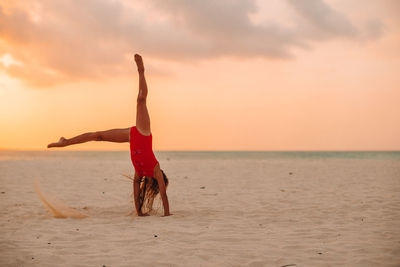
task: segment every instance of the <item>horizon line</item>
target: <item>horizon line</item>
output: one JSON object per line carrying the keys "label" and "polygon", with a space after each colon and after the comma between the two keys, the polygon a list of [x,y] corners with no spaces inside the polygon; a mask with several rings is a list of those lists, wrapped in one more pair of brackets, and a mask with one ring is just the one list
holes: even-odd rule
{"label": "horizon line", "polygon": [[[366,149],[345,150],[341,149],[333,150],[313,149],[307,150],[291,150],[287,149],[277,150],[250,150],[246,149],[240,150],[205,150],[190,149],[186,150],[154,150],[154,152],[400,152],[400,150],[392,149],[394,150],[374,149],[370,150]],[[129,149],[104,149],[106,150],[98,149],[82,149],[78,150],[72,149],[65,150],[65,149],[60,150],[52,149],[32,149],[0,148],[0,152],[5,151],[36,152],[52,151],[65,152],[129,152]]]}

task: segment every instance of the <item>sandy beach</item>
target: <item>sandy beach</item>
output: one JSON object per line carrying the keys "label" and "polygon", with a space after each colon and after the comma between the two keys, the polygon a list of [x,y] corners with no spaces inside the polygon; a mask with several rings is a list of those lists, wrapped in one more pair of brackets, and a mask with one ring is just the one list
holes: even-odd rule
{"label": "sandy beach", "polygon": [[[158,212],[149,217],[138,217],[128,214],[133,211],[133,204],[131,200],[132,184],[120,174],[133,174],[128,152],[12,152],[2,151],[0,155],[1,208],[0,223],[0,266],[400,266],[400,158],[286,157],[257,157],[237,156],[233,154],[200,156],[196,154],[157,153],[162,167],[171,180],[168,189],[172,217],[162,217],[162,204],[157,200]],[[87,215],[84,219],[55,219],[44,207],[35,191],[34,179],[39,179],[41,192],[48,198],[55,198]]]}

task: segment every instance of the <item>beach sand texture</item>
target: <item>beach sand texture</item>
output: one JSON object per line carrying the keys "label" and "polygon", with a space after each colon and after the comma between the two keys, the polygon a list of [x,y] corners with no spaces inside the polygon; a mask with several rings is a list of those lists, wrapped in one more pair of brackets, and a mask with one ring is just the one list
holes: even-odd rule
{"label": "beach sand texture", "polygon": [[[168,194],[173,217],[160,217],[162,209],[155,216],[139,217],[127,215],[134,210],[131,199],[132,184],[120,174],[134,174],[128,152],[0,152],[0,225],[0,266],[286,266],[400,266],[400,159],[304,158],[193,157],[164,153],[159,154],[159,160],[170,180]],[[40,180],[40,188],[45,196],[51,195],[89,217],[82,219],[56,219],[44,208],[35,191],[34,182],[36,178]],[[157,201],[156,206],[161,208],[161,202]]]}

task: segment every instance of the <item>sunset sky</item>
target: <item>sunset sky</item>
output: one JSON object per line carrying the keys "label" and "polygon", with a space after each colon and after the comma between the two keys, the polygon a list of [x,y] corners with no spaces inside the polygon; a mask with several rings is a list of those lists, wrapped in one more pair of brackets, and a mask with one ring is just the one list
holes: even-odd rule
{"label": "sunset sky", "polygon": [[[60,136],[69,138],[84,132],[129,127],[135,124],[136,99],[138,78],[133,59],[134,52],[141,54],[144,59],[149,90],[149,106],[155,150],[400,150],[400,0],[365,1],[361,0],[273,0],[266,1],[194,0],[151,0],[147,1],[117,0],[88,0],[82,1],[60,0],[0,0],[0,149],[46,149],[47,144],[58,140]],[[129,150],[128,144],[92,142],[71,147],[67,150]]]}

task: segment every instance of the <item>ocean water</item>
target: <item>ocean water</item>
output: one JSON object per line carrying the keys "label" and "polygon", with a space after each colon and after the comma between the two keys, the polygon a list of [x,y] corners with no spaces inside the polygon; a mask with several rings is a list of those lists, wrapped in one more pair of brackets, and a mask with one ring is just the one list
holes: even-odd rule
{"label": "ocean water", "polygon": [[[161,160],[168,160],[172,159],[177,160],[189,159],[193,160],[222,159],[357,159],[361,160],[366,159],[377,159],[400,160],[400,151],[155,151],[157,158]],[[55,159],[66,158],[64,159],[77,158],[97,158],[119,160],[125,160],[130,158],[129,151],[57,151],[53,150],[45,151],[29,151],[3,150],[0,153],[0,160],[32,160]]]}

